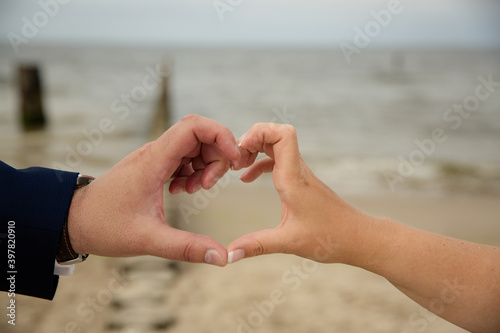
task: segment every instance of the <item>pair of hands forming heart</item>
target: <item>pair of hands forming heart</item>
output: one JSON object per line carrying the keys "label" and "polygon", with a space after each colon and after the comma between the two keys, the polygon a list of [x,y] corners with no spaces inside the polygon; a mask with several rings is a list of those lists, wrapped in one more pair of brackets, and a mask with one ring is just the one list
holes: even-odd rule
{"label": "pair of hands forming heart", "polygon": [[[341,235],[345,240],[355,236],[351,232],[354,221],[369,218],[342,200],[330,189],[314,176],[299,154],[297,139],[294,128],[288,125],[268,124],[256,124],[237,142],[230,130],[214,120],[190,114],[173,126],[155,141],[144,145],[129,155],[86,187],[75,191],[70,208],[68,219],[69,233],[74,250],[79,253],[88,253],[106,256],[125,256],[150,255],[191,262],[203,262],[220,266],[248,257],[271,253],[290,253],[324,262],[335,262],[341,259],[342,253],[337,250],[339,243],[332,235]],[[171,178],[169,190],[173,194],[184,192],[193,193],[202,188],[210,189],[231,167],[236,170],[249,167],[240,177],[243,182],[251,182],[265,172],[272,172],[274,185],[280,196],[282,204],[282,222],[277,228],[259,231],[242,237],[232,242],[227,249],[209,237],[172,228],[165,223],[163,203],[163,186]],[[259,152],[265,153],[268,157],[255,161]]]}
{"label": "pair of hands forming heart", "polygon": [[[256,124],[237,142],[230,130],[213,120],[197,116],[187,116],[156,140],[145,145],[133,152],[89,185],[75,191],[70,207],[68,222],[70,239],[75,252],[111,256],[153,255],[175,260],[206,263],[221,266],[248,257],[272,253],[288,253],[327,263],[339,262],[360,267],[382,276],[415,301],[446,319],[472,331],[483,332],[498,332],[500,327],[498,312],[500,300],[496,291],[500,290],[499,250],[495,247],[475,244],[434,234],[405,226],[389,219],[370,217],[344,201],[314,175],[300,157],[295,130],[291,126],[272,124]],[[209,189],[232,167],[236,170],[249,167],[240,177],[243,182],[251,182],[265,172],[272,172],[274,185],[280,196],[282,207],[282,220],[278,227],[246,235],[232,242],[227,249],[211,238],[172,228],[165,223],[163,203],[164,185],[171,178],[170,192],[174,194],[183,191],[193,193],[202,188]],[[268,157],[255,161],[259,152],[265,153]]]}

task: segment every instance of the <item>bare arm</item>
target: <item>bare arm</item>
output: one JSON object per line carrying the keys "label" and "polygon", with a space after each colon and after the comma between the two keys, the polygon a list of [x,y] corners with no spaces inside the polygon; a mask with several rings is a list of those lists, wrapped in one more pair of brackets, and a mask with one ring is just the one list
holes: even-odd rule
{"label": "bare arm", "polygon": [[[437,315],[472,332],[500,332],[500,248],[472,243],[439,235],[405,226],[389,219],[372,217],[362,212],[343,200],[315,176],[300,157],[295,130],[291,126],[272,124],[256,124],[239,140],[243,158],[234,167],[239,168],[251,166],[240,178],[245,182],[252,182],[264,172],[273,172],[273,182],[282,200],[282,222],[277,228],[265,230],[241,237],[229,245],[228,250],[231,261],[263,254],[276,253],[290,253],[325,263],[342,263],[360,267],[382,276],[415,301]],[[264,152],[268,157],[254,162],[258,152]]]}
{"label": "bare arm", "polygon": [[385,277],[400,290],[415,301],[435,314],[472,332],[498,332],[500,328],[500,253],[499,248],[472,243],[408,227],[387,219],[382,219],[377,222],[376,238],[384,240],[372,262],[364,262],[360,259],[353,264]]}

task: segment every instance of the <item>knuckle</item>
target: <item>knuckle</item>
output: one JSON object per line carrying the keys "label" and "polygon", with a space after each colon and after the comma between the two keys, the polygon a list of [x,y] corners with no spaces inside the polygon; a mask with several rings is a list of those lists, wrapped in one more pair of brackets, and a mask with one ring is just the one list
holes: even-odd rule
{"label": "knuckle", "polygon": [[269,126],[273,124],[271,123],[264,123],[260,122],[262,123],[257,123],[252,126],[249,130],[248,132],[250,132],[257,131],[257,132],[262,130],[263,129],[267,128]]}
{"label": "knuckle", "polygon": [[148,156],[150,153],[151,148],[154,144],[154,141],[152,141],[144,144],[137,149],[138,152],[140,157]]}
{"label": "knuckle", "polygon": [[259,256],[265,254],[265,249],[263,245],[259,240],[255,239],[255,245],[256,245],[254,250],[255,252],[255,256]]}
{"label": "knuckle", "polygon": [[195,114],[189,114],[185,116],[184,116],[181,121],[197,121],[200,117],[199,115]]}
{"label": "knuckle", "polygon": [[296,130],[294,126],[287,124],[282,124],[283,132],[291,136],[296,136]]}
{"label": "knuckle", "polygon": [[186,262],[191,262],[192,259],[193,243],[192,241],[189,241],[185,246],[183,253],[182,260]]}
{"label": "knuckle", "polygon": [[278,141],[282,139],[291,139],[296,138],[297,134],[296,135],[296,130],[294,126],[287,124],[271,124],[270,128],[270,139],[271,137],[273,141]]}

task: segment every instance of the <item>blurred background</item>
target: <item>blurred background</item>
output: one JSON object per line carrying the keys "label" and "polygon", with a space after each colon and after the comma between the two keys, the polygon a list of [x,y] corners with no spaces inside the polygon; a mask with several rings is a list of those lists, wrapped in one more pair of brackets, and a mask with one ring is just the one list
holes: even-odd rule
{"label": "blurred background", "polygon": [[[387,1],[267,0],[159,1],[153,0],[68,1],[64,0],[0,1],[0,160],[17,168],[38,165],[99,176],[137,147],[153,138],[159,114],[168,109],[172,123],[191,112],[216,119],[239,136],[256,122],[290,123],[297,128],[302,156],[321,180],[362,209],[432,231],[484,243],[500,245],[499,201],[500,197],[500,2],[493,0]],[[424,312],[382,279],[352,267],[313,265],[299,258],[276,255],[251,259],[223,269],[145,259],[129,260],[92,257],[78,268],[74,276],[62,278],[54,302],[20,297],[17,327],[0,322],[1,332],[292,332],[463,332],[458,328]],[[236,173],[229,173],[227,183],[197,197],[165,198],[172,215],[170,222],[180,228],[211,235],[225,245],[241,234],[280,224],[280,206],[268,176],[246,187],[238,182]],[[44,127],[28,131],[21,121],[20,66],[37,65],[43,90]],[[267,311],[260,306],[278,288],[287,300]],[[293,267],[302,267],[306,273],[292,277],[288,274]],[[112,293],[108,286],[117,280],[124,288]],[[7,305],[8,298],[2,294],[0,300]]]}

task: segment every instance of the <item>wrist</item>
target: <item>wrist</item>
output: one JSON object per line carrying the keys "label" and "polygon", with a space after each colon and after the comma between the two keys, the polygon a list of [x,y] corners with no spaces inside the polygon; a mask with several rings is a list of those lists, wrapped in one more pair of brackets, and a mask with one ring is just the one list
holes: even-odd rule
{"label": "wrist", "polygon": [[76,253],[88,253],[86,250],[85,243],[83,235],[81,231],[81,223],[83,208],[83,204],[82,204],[85,192],[88,188],[84,187],[83,188],[75,189],[70,205],[67,221],[68,225],[68,230],[70,242],[73,249]]}
{"label": "wrist", "polygon": [[386,263],[387,259],[388,247],[390,247],[390,238],[393,234],[392,230],[395,222],[386,218],[375,217],[365,214],[356,223],[352,237],[348,242],[349,246],[346,252],[345,259],[343,263],[365,269],[372,272],[376,272]]}
{"label": "wrist", "polygon": [[[88,256],[88,253],[84,236],[83,230],[85,225],[84,210],[84,200],[87,187],[95,178],[83,175],[80,174],[77,179],[74,190],[68,213],[68,216],[65,222],[63,232],[62,234],[65,247],[60,244],[58,250],[59,251],[64,263],[81,262],[85,260]],[[61,264],[63,263],[58,260]]]}

